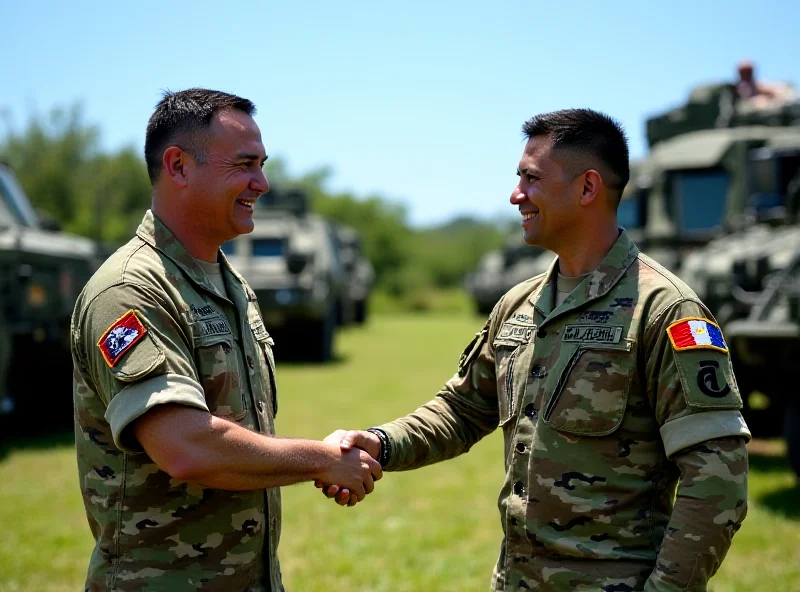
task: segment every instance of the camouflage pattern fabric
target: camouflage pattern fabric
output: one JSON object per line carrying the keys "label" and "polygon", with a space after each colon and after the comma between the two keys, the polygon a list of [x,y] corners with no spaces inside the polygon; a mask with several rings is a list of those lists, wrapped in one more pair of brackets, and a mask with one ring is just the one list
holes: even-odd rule
{"label": "camouflage pattern fabric", "polygon": [[[204,410],[257,432],[273,435],[276,400],[272,340],[265,330],[253,291],[220,254],[228,299],[222,295],[168,229],[148,211],[134,238],[109,258],[86,286],[76,304],[72,322],[72,341],[76,442],[80,484],[90,527],[97,542],[89,564],[86,591],[175,591],[203,590],[267,592],[283,590],[276,551],[280,534],[280,490],[224,491],[173,478],[155,465],[126,428],[155,404],[176,403]],[[123,352],[109,361],[105,357],[119,351]]]}
{"label": "camouflage pattern fabric", "polygon": [[507,293],[461,356],[457,372],[432,401],[405,417],[380,427],[390,438],[393,452],[385,470],[407,470],[448,459],[464,452],[499,426],[504,432],[506,477],[498,500],[504,538],[492,582],[493,591],[546,590],[661,591],[705,590],[746,514],[746,440],[751,437],[739,411],[742,404],[727,352],[722,349],[675,349],[666,330],[672,323],[689,317],[711,319],[710,313],[685,284],[640,252],[623,230],[610,252],[561,305],[553,309],[556,263],[547,273],[520,284]]}

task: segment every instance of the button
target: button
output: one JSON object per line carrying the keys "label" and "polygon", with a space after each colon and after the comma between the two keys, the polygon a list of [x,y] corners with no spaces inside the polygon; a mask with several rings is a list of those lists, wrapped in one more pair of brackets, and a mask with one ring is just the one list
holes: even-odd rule
{"label": "button", "polygon": [[257,403],[258,412],[263,413],[264,409],[264,405],[262,401],[259,400]]}
{"label": "button", "polygon": [[547,332],[545,329],[541,328],[537,330],[537,337],[539,338],[543,338],[547,336]]}
{"label": "button", "polygon": [[545,367],[538,365],[534,365],[531,370],[531,376],[534,377],[542,377],[546,374],[546,370]]}
{"label": "button", "polygon": [[254,360],[252,356],[248,354],[247,358],[250,369],[254,369]]}
{"label": "button", "polygon": [[537,411],[533,405],[534,404],[528,404],[524,409],[524,411],[525,415],[531,419],[535,419],[537,416]]}
{"label": "button", "polygon": [[512,518],[510,522],[511,522],[512,526],[517,526],[518,524],[518,520],[516,518]]}
{"label": "button", "polygon": [[526,447],[524,443],[520,442],[518,442],[516,446],[516,450],[521,453],[524,453],[526,449]]}
{"label": "button", "polygon": [[525,491],[523,484],[518,481],[514,483],[513,489],[514,493],[520,497],[524,495]]}

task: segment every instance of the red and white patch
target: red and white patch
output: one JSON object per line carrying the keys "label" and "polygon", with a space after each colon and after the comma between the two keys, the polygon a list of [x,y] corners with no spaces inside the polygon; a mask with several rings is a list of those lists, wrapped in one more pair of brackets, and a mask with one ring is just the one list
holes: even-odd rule
{"label": "red and white patch", "polygon": [[97,344],[102,353],[105,360],[109,367],[114,367],[121,357],[127,351],[135,344],[144,337],[147,331],[134,310],[129,310],[126,314],[112,324],[104,333],[98,341]]}

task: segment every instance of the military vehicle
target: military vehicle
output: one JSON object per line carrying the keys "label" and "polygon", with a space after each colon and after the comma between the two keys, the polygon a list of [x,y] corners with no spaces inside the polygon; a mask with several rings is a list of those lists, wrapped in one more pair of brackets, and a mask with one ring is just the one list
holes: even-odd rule
{"label": "military vehicle", "polygon": [[347,295],[346,277],[336,244],[335,230],[331,223],[310,211],[309,197],[303,190],[274,188],[259,198],[254,213],[254,231],[223,244],[222,250],[255,291],[266,327],[274,335],[276,355],[322,362],[330,360],[334,354],[334,339]]}
{"label": "military vehicle", "polygon": [[532,261],[541,253],[542,249],[526,246],[519,235],[509,239],[503,248],[487,252],[480,260],[475,270],[466,277],[465,287],[474,300],[477,311],[483,315],[488,315],[499,300],[507,290],[507,273],[513,269],[517,269],[526,261]]}
{"label": "military vehicle", "polygon": [[367,321],[368,303],[375,276],[373,267],[369,260],[363,253],[360,235],[356,229],[342,224],[335,224],[335,231],[336,241],[346,278],[346,293],[341,310],[340,324],[344,325],[353,324],[362,325]]}
{"label": "military vehicle", "polygon": [[[0,302],[2,306],[0,322],[0,413],[13,411],[14,422],[38,413],[36,421],[39,426],[51,420],[68,422],[71,418],[71,357],[69,347],[69,322],[79,292],[100,264],[102,252],[95,242],[85,238],[68,235],[52,229],[52,222],[45,227],[9,167],[0,163]],[[46,418],[41,416],[43,405],[47,410]]]}
{"label": "military vehicle", "polygon": [[747,317],[755,301],[754,293],[762,291],[765,278],[785,263],[787,249],[800,248],[800,235],[797,224],[800,211],[800,126],[768,140],[763,147],[751,150],[747,166],[748,191],[749,197],[745,213],[736,224],[731,224],[727,232],[685,259],[681,276],[708,305],[722,325],[735,319]]}
{"label": "military vehicle", "polygon": [[724,231],[740,226],[750,197],[750,155],[753,150],[795,142],[798,134],[795,124],[800,122],[800,102],[781,102],[765,107],[754,108],[752,101],[738,101],[732,84],[712,84],[695,87],[684,105],[647,120],[647,136],[651,152],[641,166],[638,183],[645,192],[646,216],[642,245],[648,254],[673,271],[681,273],[686,257]]}
{"label": "military vehicle", "polygon": [[[738,384],[742,393],[757,390],[763,397],[756,407],[752,397],[746,399],[745,419],[755,437],[771,437],[780,435],[781,427],[786,438],[789,458],[794,471],[800,476],[800,394],[794,386],[800,378],[800,261],[800,247],[796,246],[784,249],[785,265],[766,281],[747,318],[728,323],[725,333],[733,359]],[[794,230],[800,236],[800,227]]]}

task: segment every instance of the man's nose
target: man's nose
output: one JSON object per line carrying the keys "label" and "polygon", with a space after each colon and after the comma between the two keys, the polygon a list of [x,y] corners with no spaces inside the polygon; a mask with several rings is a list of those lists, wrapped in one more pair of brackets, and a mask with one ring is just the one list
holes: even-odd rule
{"label": "man's nose", "polygon": [[251,180],[250,188],[255,191],[259,191],[259,194],[269,192],[270,186],[268,180],[265,173],[263,171],[259,171],[258,175]]}
{"label": "man's nose", "polygon": [[518,183],[512,192],[510,198],[510,203],[513,205],[519,205],[525,201],[526,201],[527,197],[520,187]]}

